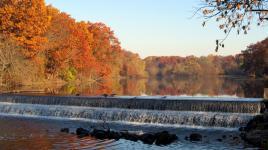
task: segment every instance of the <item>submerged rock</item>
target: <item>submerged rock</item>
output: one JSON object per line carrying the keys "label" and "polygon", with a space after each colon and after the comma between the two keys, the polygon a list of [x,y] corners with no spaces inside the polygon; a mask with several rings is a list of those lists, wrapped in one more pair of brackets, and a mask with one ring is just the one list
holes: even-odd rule
{"label": "submerged rock", "polygon": [[222,142],[224,140],[220,139],[217,139],[217,141]]}
{"label": "submerged rock", "polygon": [[191,142],[192,141],[201,141],[202,139],[202,135],[197,133],[192,133],[189,138]]}
{"label": "submerged rock", "polygon": [[81,138],[82,138],[86,136],[89,136],[90,132],[90,131],[87,130],[82,128],[77,128],[76,133],[80,139]]}
{"label": "submerged rock", "polygon": [[69,128],[62,128],[60,131],[65,133],[69,133]]}
{"label": "submerged rock", "polygon": [[165,131],[158,133],[155,134],[156,138],[156,145],[166,145],[170,144],[179,138],[174,134],[169,134],[169,132]]}

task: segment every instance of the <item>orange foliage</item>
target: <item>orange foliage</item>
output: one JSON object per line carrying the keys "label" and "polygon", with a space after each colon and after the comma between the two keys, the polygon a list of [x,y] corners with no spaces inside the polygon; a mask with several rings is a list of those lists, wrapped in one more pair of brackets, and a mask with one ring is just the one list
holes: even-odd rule
{"label": "orange foliage", "polygon": [[121,76],[126,76],[136,74],[140,68],[133,68],[133,65],[127,65],[127,63],[131,62],[131,64],[140,64],[144,65],[138,55],[134,55],[121,49],[120,42],[115,36],[113,31],[103,23],[77,22],[67,14],[58,10],[52,6],[46,6],[44,0],[2,0],[0,3],[0,34],[4,34],[16,41],[19,46],[22,46],[21,52],[26,58],[30,58],[40,69],[39,74],[45,73],[46,77],[49,78],[50,76],[62,78],[64,80],[76,80],[78,76],[80,80],[87,79],[103,82],[109,80],[113,77],[119,77],[120,73],[124,66],[128,66],[128,73]]}
{"label": "orange foliage", "polygon": [[0,32],[9,36],[13,38],[17,41],[19,45],[23,46],[26,50],[22,52],[26,57],[33,57],[38,54],[42,50],[42,46],[45,41],[46,43],[46,39],[42,36],[46,31],[49,24],[49,17],[47,16],[47,12],[44,0],[1,0],[0,5]]}

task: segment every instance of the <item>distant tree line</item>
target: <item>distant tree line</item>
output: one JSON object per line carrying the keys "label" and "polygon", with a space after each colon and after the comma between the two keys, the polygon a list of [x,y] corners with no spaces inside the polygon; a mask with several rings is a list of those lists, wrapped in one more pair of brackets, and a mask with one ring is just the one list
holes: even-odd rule
{"label": "distant tree line", "polygon": [[242,51],[241,53],[234,56],[218,56],[210,55],[206,57],[202,56],[203,57],[198,57],[192,56],[184,57],[174,56],[148,57],[144,60],[146,63],[146,70],[150,76],[159,77],[168,77],[191,76],[196,76],[219,75],[241,75],[250,76],[256,78],[268,78],[268,37],[266,39],[262,41],[252,45],[248,46],[246,50]]}
{"label": "distant tree line", "polygon": [[145,59],[146,65],[146,70],[150,76],[163,77],[170,77],[175,78],[173,77],[188,76],[196,76],[221,75],[243,75],[243,71],[241,70],[240,65],[241,60],[239,56],[225,56],[227,57],[210,55],[206,57],[198,57],[192,56],[184,57],[174,56],[166,57],[168,56],[156,57],[149,57]]}

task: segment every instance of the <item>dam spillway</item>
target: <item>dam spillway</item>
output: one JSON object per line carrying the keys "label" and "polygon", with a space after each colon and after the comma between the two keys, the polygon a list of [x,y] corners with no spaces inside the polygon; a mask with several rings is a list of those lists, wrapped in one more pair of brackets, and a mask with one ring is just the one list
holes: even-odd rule
{"label": "dam spillway", "polygon": [[36,96],[14,95],[0,95],[0,102],[21,103],[33,104],[56,105],[74,106],[95,107],[113,108],[134,109],[159,110],[184,111],[192,111],[215,112],[219,112],[242,113],[259,113],[263,111],[265,107],[263,99],[257,98],[221,98],[199,97],[179,97],[173,96],[162,98],[164,97],[152,96],[151,97],[141,96],[136,97],[132,96],[104,97],[101,96],[91,97],[67,96]]}
{"label": "dam spillway", "polygon": [[65,118],[74,119],[99,120],[99,121],[112,122],[137,123],[168,125],[174,126],[207,127],[218,127],[237,128],[241,126],[246,125],[248,121],[256,115],[262,112],[265,106],[262,99],[227,98],[188,97],[130,97],[126,96],[110,97],[89,97],[67,96],[36,96],[14,95],[0,95],[0,113],[6,115],[32,116]]}

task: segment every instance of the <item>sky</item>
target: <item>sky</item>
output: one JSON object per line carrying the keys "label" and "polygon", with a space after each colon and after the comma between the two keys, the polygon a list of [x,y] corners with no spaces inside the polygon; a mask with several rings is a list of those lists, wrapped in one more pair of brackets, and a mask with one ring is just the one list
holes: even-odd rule
{"label": "sky", "polygon": [[211,20],[206,27],[202,27],[203,20],[199,15],[192,17],[197,7],[200,6],[201,0],[188,0],[184,1],[178,0],[45,0],[47,4],[50,4],[62,11],[69,14],[78,21],[102,22],[111,27],[115,34],[119,39],[123,48],[138,54],[143,58],[150,56],[186,56],[190,55],[201,56],[205,56],[210,54],[221,55],[229,55],[236,54],[246,49],[247,46],[262,40],[268,37],[268,26],[258,27],[253,27],[247,35],[238,35],[234,32],[230,34],[228,38],[225,42],[225,49],[220,49],[218,53],[215,52],[215,40],[224,38],[225,36],[223,32],[219,30],[218,25],[215,20]]}

